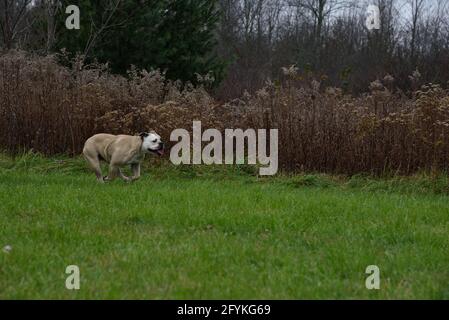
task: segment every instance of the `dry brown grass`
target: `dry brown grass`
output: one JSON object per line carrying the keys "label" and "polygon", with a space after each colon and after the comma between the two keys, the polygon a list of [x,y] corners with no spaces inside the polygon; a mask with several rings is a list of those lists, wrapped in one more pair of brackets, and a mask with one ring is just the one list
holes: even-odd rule
{"label": "dry brown grass", "polygon": [[30,56],[22,52],[11,52],[0,57],[0,146],[10,152],[32,149],[45,154],[65,153],[78,154],[86,138],[97,132],[124,133],[132,134],[151,129],[158,130],[166,141],[174,128],[191,129],[193,120],[201,120],[204,128],[278,128],[280,136],[280,164],[283,169],[297,171],[315,171],[352,174],[361,172],[376,174],[388,172],[407,174],[422,170],[439,171],[447,168],[449,156],[449,92],[438,85],[417,86],[416,92],[406,95],[394,89],[394,79],[389,76],[371,83],[371,93],[355,98],[336,88],[322,88],[320,82],[308,77],[301,77],[294,68],[284,69],[285,79],[279,84],[270,83],[253,95],[247,94],[240,99],[221,104],[215,101],[203,88],[166,80],[163,73],[131,70],[128,78],[111,75],[105,65],[82,65],[78,58],[63,66],[57,62],[65,59],[65,55],[44,57]]}

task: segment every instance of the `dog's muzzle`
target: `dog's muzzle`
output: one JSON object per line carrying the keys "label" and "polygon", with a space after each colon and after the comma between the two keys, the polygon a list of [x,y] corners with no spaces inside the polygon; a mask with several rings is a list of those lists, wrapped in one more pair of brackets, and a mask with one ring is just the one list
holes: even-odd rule
{"label": "dog's muzzle", "polygon": [[165,148],[164,143],[160,143],[159,145],[159,149],[155,150],[151,149],[147,149],[151,152],[156,154],[160,156],[163,156],[165,151]]}

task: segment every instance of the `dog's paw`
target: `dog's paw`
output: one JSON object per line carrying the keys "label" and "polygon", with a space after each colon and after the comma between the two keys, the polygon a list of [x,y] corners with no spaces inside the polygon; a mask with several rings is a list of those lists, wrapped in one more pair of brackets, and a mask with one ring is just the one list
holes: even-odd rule
{"label": "dog's paw", "polygon": [[130,183],[133,182],[133,179],[129,177],[124,177],[123,179],[126,183]]}

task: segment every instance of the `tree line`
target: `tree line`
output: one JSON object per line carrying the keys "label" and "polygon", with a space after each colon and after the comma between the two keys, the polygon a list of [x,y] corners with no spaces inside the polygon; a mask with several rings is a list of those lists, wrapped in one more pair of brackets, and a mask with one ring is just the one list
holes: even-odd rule
{"label": "tree line", "polygon": [[[0,25],[1,29],[0,40],[3,51],[15,48],[46,54],[57,52],[64,50],[72,55],[79,54],[83,57],[84,62],[97,60],[102,63],[108,62],[112,72],[125,74],[132,65],[140,68],[165,70],[170,79],[192,80],[196,73],[201,74],[213,73],[220,79],[224,64],[213,51],[216,46],[215,30],[220,18],[217,2],[213,0],[51,0],[1,0],[0,5]],[[78,6],[80,13],[80,30],[66,29],[66,20],[69,16],[65,10],[70,5]]]}
{"label": "tree line", "polygon": [[[329,85],[341,87],[352,93],[364,92],[372,81],[390,75],[395,86],[405,91],[411,90],[416,83],[412,74],[420,75],[420,81],[446,84],[449,79],[449,1],[411,0],[373,0],[365,1],[343,0],[219,0],[222,11],[222,19],[219,27],[220,41],[220,53],[233,61],[220,93],[226,96],[237,96],[247,89],[251,91],[259,87],[269,78],[276,80],[281,78],[282,67],[294,64],[303,76],[312,73],[318,81],[324,81]],[[366,10],[370,4],[378,6],[380,14],[380,29],[370,31],[366,26]]]}
{"label": "tree line", "polygon": [[[268,81],[283,81],[282,67],[294,65],[299,69],[298,77],[313,78],[330,86],[337,86],[356,94],[364,92],[373,80],[388,76],[393,86],[406,92],[416,89],[417,81],[446,84],[449,79],[449,1],[411,0],[164,0],[1,0],[0,5],[0,44],[2,52],[17,49],[47,54],[65,50],[72,54],[79,53],[88,61],[108,62],[112,72],[124,74],[133,65],[139,68],[164,70],[167,78],[195,82],[199,75],[209,74],[215,81],[215,95],[224,100],[241,96],[247,90],[253,93]],[[69,5],[76,5],[80,8],[81,30],[69,30],[64,26],[67,15],[65,8]],[[371,31],[365,26],[367,6],[371,4],[377,5],[380,13],[380,29]]]}

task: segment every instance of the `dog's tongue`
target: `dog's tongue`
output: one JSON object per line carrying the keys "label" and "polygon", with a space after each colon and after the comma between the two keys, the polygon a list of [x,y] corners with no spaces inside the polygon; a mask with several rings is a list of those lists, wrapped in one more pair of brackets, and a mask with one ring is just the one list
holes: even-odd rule
{"label": "dog's tongue", "polygon": [[165,155],[164,154],[164,149],[160,149],[162,150],[158,150],[157,153],[161,156]]}

